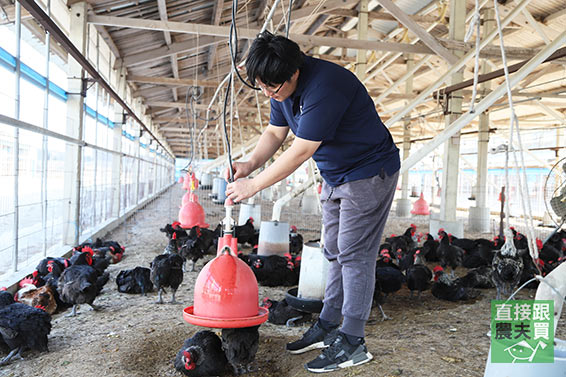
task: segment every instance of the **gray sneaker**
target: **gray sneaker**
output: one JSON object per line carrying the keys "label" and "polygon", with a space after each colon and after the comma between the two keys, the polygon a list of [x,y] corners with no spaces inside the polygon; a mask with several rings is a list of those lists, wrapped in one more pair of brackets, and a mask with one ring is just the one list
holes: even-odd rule
{"label": "gray sneaker", "polygon": [[360,365],[369,362],[373,357],[368,351],[363,340],[359,345],[351,345],[347,340],[344,334],[338,331],[338,334],[331,346],[323,350],[321,355],[304,365],[309,372],[320,373],[329,372],[348,367]]}
{"label": "gray sneaker", "polygon": [[306,331],[302,338],[294,342],[287,343],[286,347],[287,351],[293,354],[300,354],[311,350],[325,348],[329,347],[334,341],[338,335],[338,326],[329,331],[324,330],[317,321]]}

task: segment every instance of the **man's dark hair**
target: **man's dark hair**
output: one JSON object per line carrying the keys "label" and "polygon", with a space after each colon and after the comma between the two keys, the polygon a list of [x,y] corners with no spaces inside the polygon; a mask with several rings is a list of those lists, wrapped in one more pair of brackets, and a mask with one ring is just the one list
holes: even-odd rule
{"label": "man's dark hair", "polygon": [[291,40],[282,36],[277,36],[265,31],[258,35],[256,39],[252,43],[249,54],[246,60],[246,69],[249,81],[254,85],[258,77],[265,86],[275,86],[289,80],[296,71],[302,67],[303,63],[303,54],[297,44]]}

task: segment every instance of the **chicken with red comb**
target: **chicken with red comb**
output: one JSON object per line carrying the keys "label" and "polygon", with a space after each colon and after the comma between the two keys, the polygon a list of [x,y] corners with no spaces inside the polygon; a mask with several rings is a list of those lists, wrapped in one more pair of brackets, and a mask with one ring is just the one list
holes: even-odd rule
{"label": "chicken with red comb", "polygon": [[174,364],[176,370],[190,377],[219,376],[226,375],[229,371],[227,359],[222,348],[222,343],[219,337],[213,331],[205,330],[196,333],[193,337],[186,339],[182,347],[177,354]]}

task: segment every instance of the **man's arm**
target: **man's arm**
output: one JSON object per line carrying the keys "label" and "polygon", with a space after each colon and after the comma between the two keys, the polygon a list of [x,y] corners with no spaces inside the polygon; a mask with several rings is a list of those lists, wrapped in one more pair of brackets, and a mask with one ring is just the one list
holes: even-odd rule
{"label": "man's arm", "polygon": [[[260,137],[248,161],[244,162],[233,162],[232,167],[235,181],[239,178],[245,178],[255,170],[261,166],[271,157],[272,157],[282,144],[286,138],[290,127],[284,127],[269,125]],[[224,174],[225,179],[229,181],[230,179],[230,168],[227,167]]]}
{"label": "man's arm", "polygon": [[285,178],[295,171],[300,165],[314,154],[320,145],[321,141],[312,141],[296,137],[290,148],[277,158],[274,163],[252,179],[241,179],[227,185],[226,195],[234,201],[239,202],[248,198],[263,189]]}
{"label": "man's arm", "polygon": [[290,127],[284,127],[268,125],[266,129],[261,136],[249,160],[250,165],[253,171],[260,167],[270,158],[271,158],[280,147],[286,138]]}
{"label": "man's arm", "polygon": [[313,155],[321,144],[321,141],[312,141],[296,137],[291,146],[276,159],[275,162],[255,177],[254,179],[257,191],[259,191],[276,183],[292,174],[299,166]]}

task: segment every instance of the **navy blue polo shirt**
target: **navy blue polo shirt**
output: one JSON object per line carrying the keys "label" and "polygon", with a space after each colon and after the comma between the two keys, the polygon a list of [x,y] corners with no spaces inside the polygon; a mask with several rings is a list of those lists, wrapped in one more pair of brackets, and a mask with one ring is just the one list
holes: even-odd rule
{"label": "navy blue polo shirt", "polygon": [[298,138],[322,142],[313,156],[324,180],[332,187],[348,182],[372,177],[381,173],[382,168],[389,176],[400,169],[399,149],[395,146],[391,135],[378,116],[374,104],[365,87],[353,73],[334,63],[306,56],[303,66],[300,70],[297,87],[294,93],[282,103],[271,99],[271,107],[270,124],[277,126],[288,126]]}

